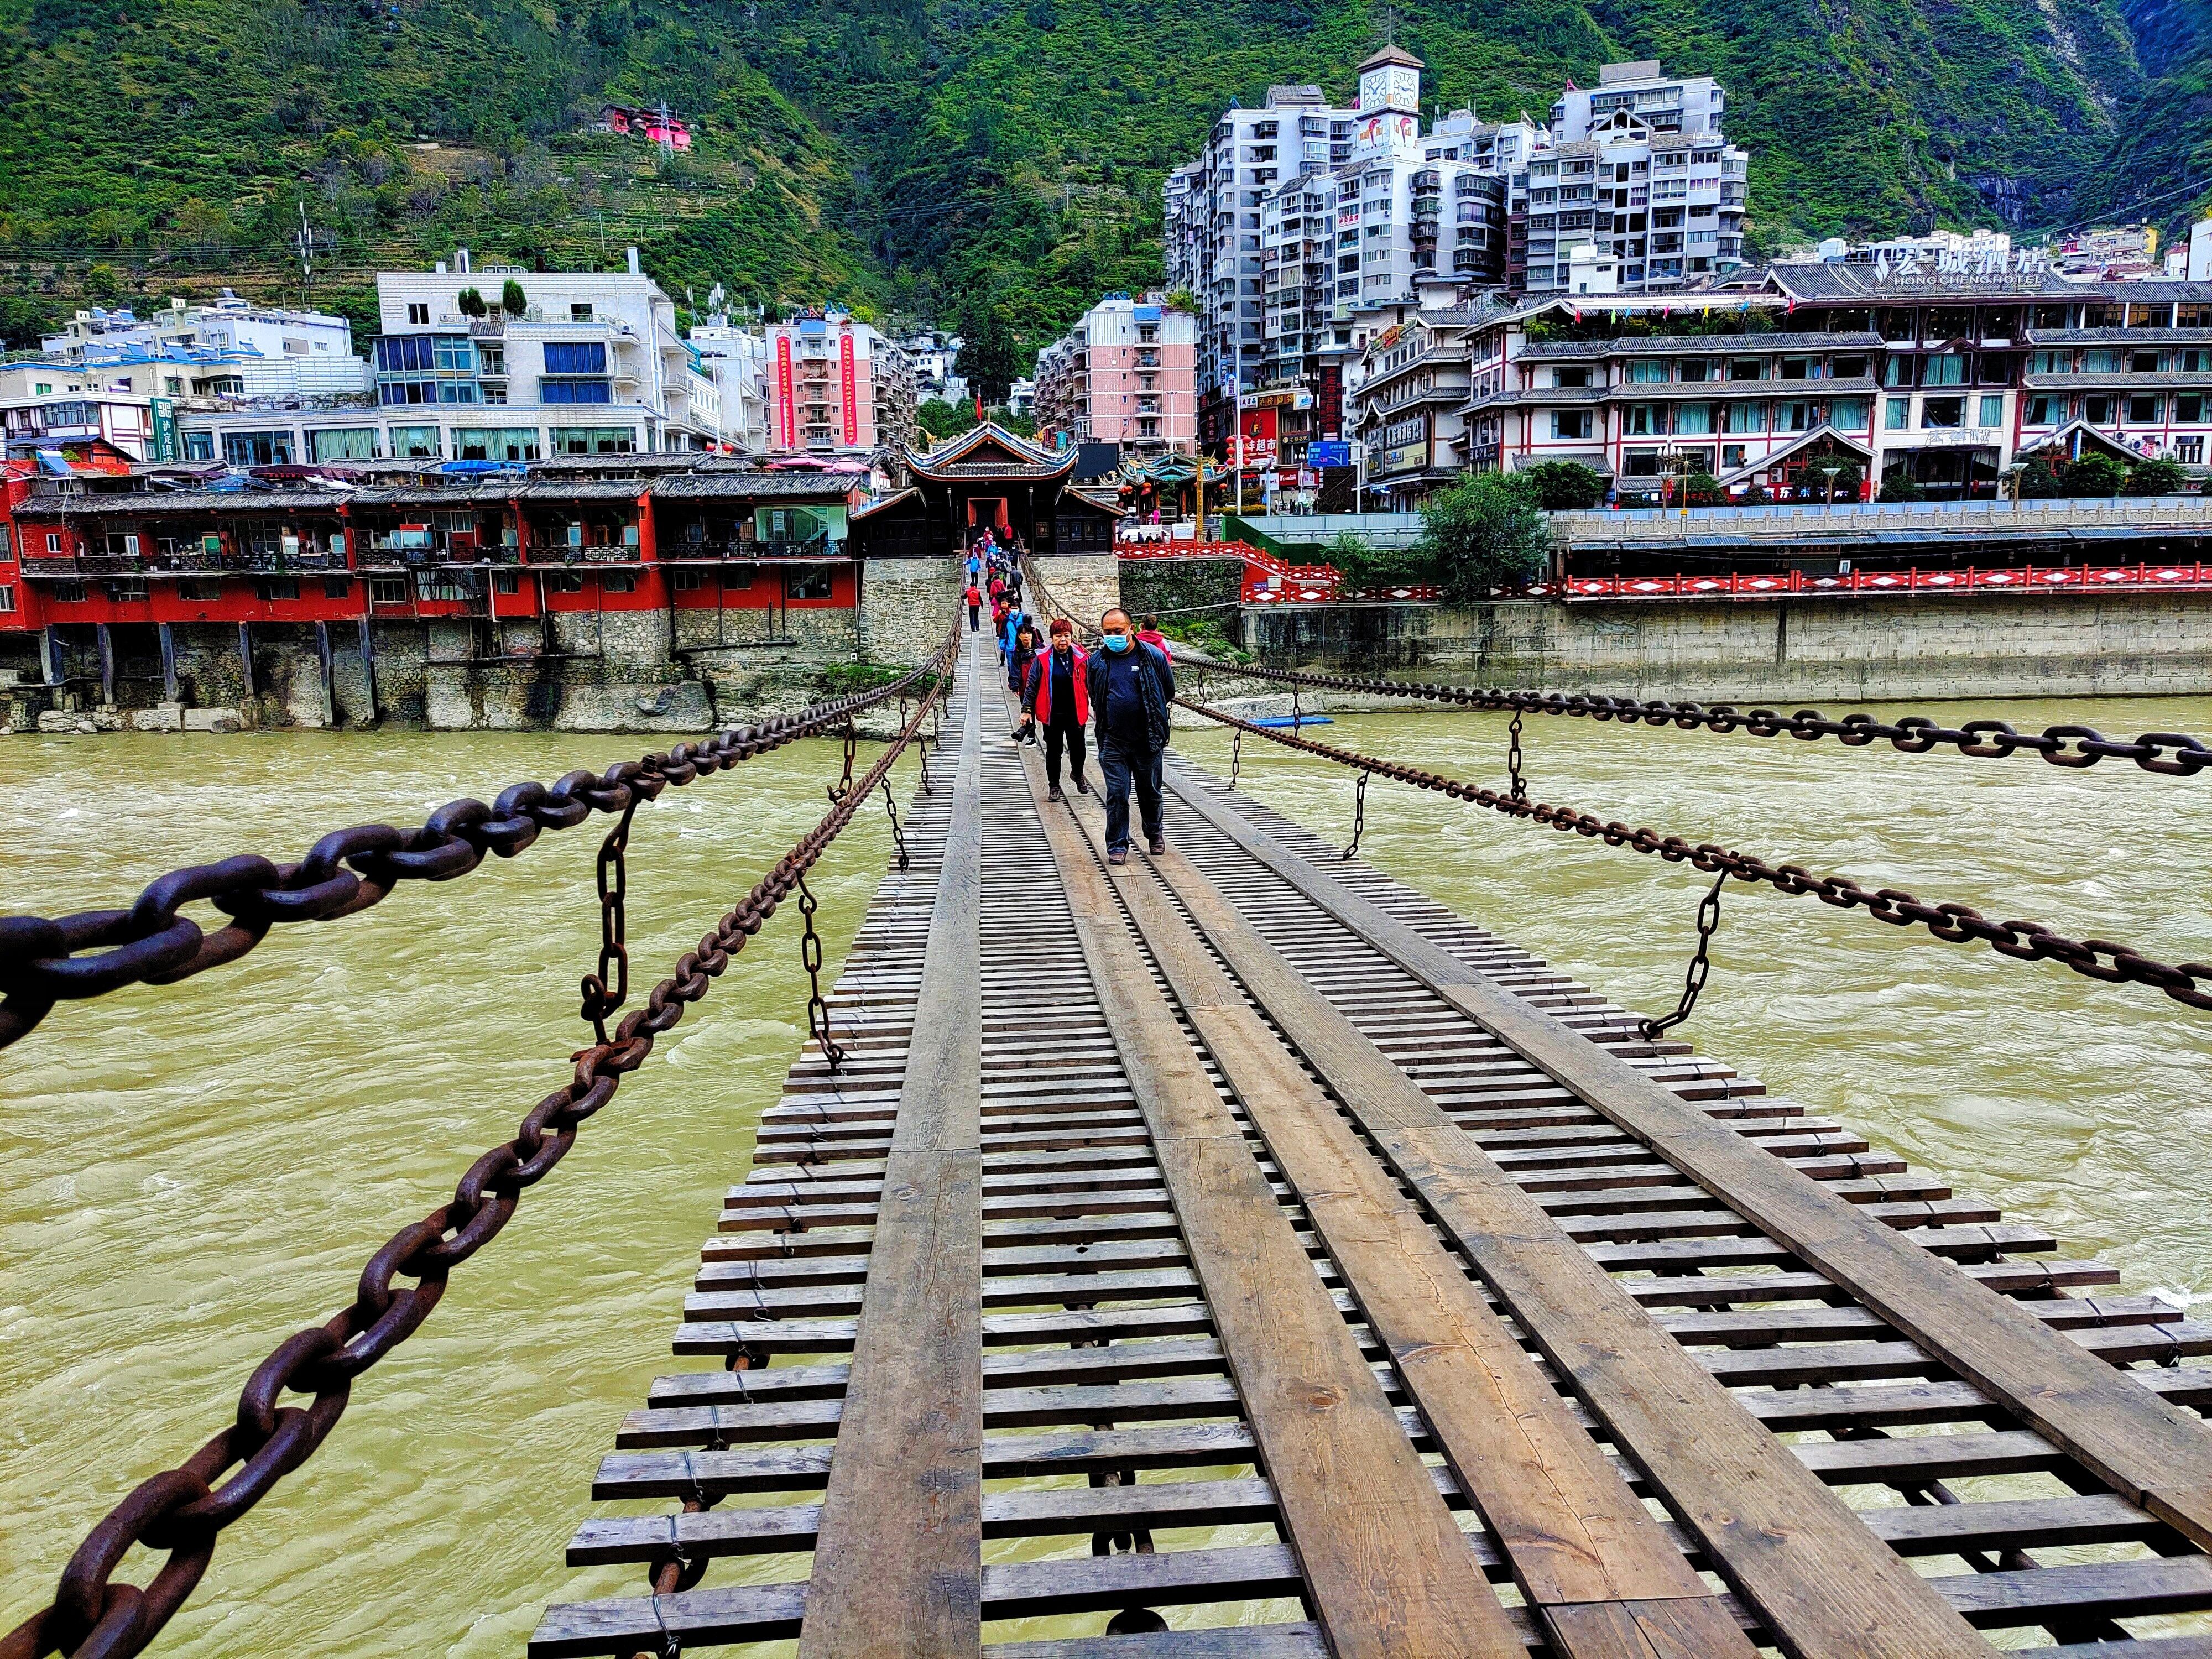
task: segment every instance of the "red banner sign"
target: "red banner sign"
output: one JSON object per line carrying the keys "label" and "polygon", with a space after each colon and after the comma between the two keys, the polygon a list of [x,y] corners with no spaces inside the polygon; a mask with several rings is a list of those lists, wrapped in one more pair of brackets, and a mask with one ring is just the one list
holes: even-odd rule
{"label": "red banner sign", "polygon": [[849,330],[840,335],[840,359],[842,404],[842,431],[844,446],[849,448],[858,447],[860,441],[858,412],[856,349],[853,336]]}
{"label": "red banner sign", "polygon": [[798,449],[793,349],[792,339],[788,334],[780,335],[777,341],[776,392],[779,449],[792,450]]}

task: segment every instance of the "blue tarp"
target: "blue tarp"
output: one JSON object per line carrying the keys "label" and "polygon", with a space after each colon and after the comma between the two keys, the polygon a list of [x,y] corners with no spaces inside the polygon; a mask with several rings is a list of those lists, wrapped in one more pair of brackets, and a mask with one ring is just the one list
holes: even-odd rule
{"label": "blue tarp", "polygon": [[525,474],[527,471],[526,463],[478,459],[461,459],[444,462],[439,471],[447,475],[471,477],[505,473]]}

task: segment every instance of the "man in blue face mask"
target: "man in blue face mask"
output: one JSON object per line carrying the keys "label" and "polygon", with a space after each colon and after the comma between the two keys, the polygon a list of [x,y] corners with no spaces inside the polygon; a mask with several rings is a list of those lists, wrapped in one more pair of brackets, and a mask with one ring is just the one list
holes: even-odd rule
{"label": "man in blue face mask", "polygon": [[1128,794],[1133,783],[1150,853],[1156,856],[1165,852],[1162,793],[1163,759],[1169,736],[1169,708],[1176,691],[1171,665],[1165,653],[1136,639],[1128,613],[1117,607],[1106,612],[1101,622],[1101,649],[1090,656],[1085,665],[1089,700],[1096,726],[1100,763],[1105,779],[1109,862],[1124,864],[1129,845]]}

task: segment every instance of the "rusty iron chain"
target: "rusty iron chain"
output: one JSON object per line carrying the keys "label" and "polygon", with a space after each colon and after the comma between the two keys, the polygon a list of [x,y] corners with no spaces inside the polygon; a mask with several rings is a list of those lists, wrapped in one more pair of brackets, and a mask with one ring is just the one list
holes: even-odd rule
{"label": "rusty iron chain", "polygon": [[846,723],[843,738],[842,769],[839,782],[827,787],[828,798],[833,805],[841,799],[852,787],[853,769],[856,757],[857,743],[857,727],[849,719]]}
{"label": "rusty iron chain", "polygon": [[[25,915],[0,917],[0,1048],[36,1027],[57,1001],[95,997],[136,983],[173,984],[246,955],[277,924],[337,919],[369,908],[405,880],[447,882],[473,872],[488,854],[510,859],[532,844],[544,830],[572,828],[594,812],[621,815],[636,801],[826,731],[944,672],[942,655],[884,685],[629,761],[617,762],[600,774],[575,769],[550,785],[530,781],[508,787],[490,804],[464,798],[435,809],[416,830],[381,824],[355,825],[324,835],[298,862],[277,863],[258,854],[240,854],[171,872],[147,885],[130,908],[88,910],[54,917]],[[208,900],[231,920],[210,932],[180,910],[185,904]]]}
{"label": "rusty iron chain", "polygon": [[1370,774],[1366,769],[1361,769],[1355,786],[1353,822],[1352,836],[1341,856],[1344,860],[1349,861],[1356,857],[1364,836],[1365,802]]}
{"label": "rusty iron chain", "polygon": [[1229,787],[1233,791],[1237,787],[1241,764],[1241,747],[1243,732],[1240,729],[1233,732],[1231,762],[1229,781]]}
{"label": "rusty iron chain", "polygon": [[[78,1659],[131,1659],[157,1637],[208,1569],[217,1538],[321,1445],[345,1409],[353,1381],[417,1331],[442,1297],[452,1271],[475,1255],[508,1224],[523,1192],[545,1177],[573,1146],[582,1123],[609,1103],[626,1074],[638,1068],[792,892],[917,736],[924,711],[918,711],[853,792],[794,844],[618,1025],[611,1039],[576,1052],[569,1080],[526,1114],[514,1137],[481,1156],[459,1179],[451,1200],[398,1231],[364,1266],[354,1302],[321,1325],[306,1328],[281,1343],[246,1380],[234,1419],[181,1465],[143,1481],[93,1528],[64,1567],[52,1602],[0,1638],[0,1659],[40,1659],[60,1652]],[[137,1544],[167,1554],[144,1587],[115,1582],[113,1574]],[[949,690],[955,642],[950,641],[933,659],[926,706]],[[304,1407],[279,1404],[286,1392],[313,1396]]]}
{"label": "rusty iron chain", "polygon": [[1676,1009],[1662,1018],[1640,1019],[1638,1030],[1646,1039],[1654,1040],[1689,1018],[1711,973],[1710,947],[1720,920],[1722,891],[1729,874],[1723,870],[1700,902],[1697,916],[1698,945],[1686,973],[1684,988]]}
{"label": "rusty iron chain", "polygon": [[1948,744],[1966,757],[2002,757],[2018,752],[2036,753],[2051,765],[2084,769],[2106,758],[2133,760],[2141,769],[2165,775],[2191,776],[2212,769],[2212,746],[2187,733],[2147,732],[2130,741],[2109,738],[2085,725],[2053,725],[2039,733],[2021,732],[2001,719],[1974,719],[1949,728],[1928,717],[1908,714],[1887,722],[1863,712],[1832,719],[1813,708],[1784,714],[1765,707],[1744,710],[1729,704],[1625,697],[1358,678],[1242,664],[1220,665],[1225,675],[1356,693],[1446,702],[1480,710],[1559,715],[1723,733],[1742,731],[1762,738],[1784,735],[1808,742],[1832,737],[1848,747],[1863,747],[1884,739],[1902,753],[1921,754]]}
{"label": "rusty iron chain", "polygon": [[[629,995],[629,961],[626,941],[627,844],[637,803],[659,792],[656,786],[648,795],[641,787],[604,839],[596,860],[595,878],[600,908],[601,939],[596,972],[585,975],[580,981],[580,1017],[592,1026],[596,1042],[607,1042],[605,1018],[621,1008]],[[611,969],[615,976],[611,988]]]}
{"label": "rusty iron chain", "polygon": [[1516,708],[1510,723],[1508,763],[1510,795],[1517,801],[1525,801],[1528,796],[1523,769],[1524,759],[1522,744],[1522,714]]}
{"label": "rusty iron chain", "polygon": [[845,1050],[834,1040],[820,981],[820,971],[823,962],[822,943],[814,922],[817,904],[802,877],[798,884],[799,907],[805,924],[800,944],[801,962],[811,981],[806,1010],[809,1030],[818,1044],[833,1077],[840,1072]]}
{"label": "rusty iron chain", "polygon": [[897,867],[902,871],[911,868],[910,854],[904,838],[902,827],[896,809],[895,799],[886,780],[883,791],[885,808],[896,851]]}
{"label": "rusty iron chain", "polygon": [[2170,964],[2148,957],[2125,944],[2101,939],[2075,940],[2032,920],[1992,921],[1971,907],[1952,902],[1929,904],[1903,889],[1869,890],[1848,876],[1816,876],[1794,864],[1778,866],[1713,843],[1694,843],[1566,807],[1528,801],[1431,771],[1348,750],[1252,724],[1212,708],[1177,697],[1176,703],[1206,718],[1345,765],[1364,768],[1388,778],[1570,832],[1753,884],[1765,884],[1788,896],[1811,896],[1839,908],[1863,908],[1871,917],[1896,926],[1922,925],[1936,938],[1950,942],[1982,942],[2001,955],[2020,961],[2054,961],[2101,983],[2142,983],[2191,1007],[2212,1010],[2212,963]]}

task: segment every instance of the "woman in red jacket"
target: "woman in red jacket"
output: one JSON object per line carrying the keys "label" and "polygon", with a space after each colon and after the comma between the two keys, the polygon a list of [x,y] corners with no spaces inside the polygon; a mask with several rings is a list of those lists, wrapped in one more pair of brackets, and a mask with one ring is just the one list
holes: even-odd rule
{"label": "woman in red jacket", "polygon": [[1046,767],[1051,801],[1065,799],[1060,786],[1063,748],[1067,753],[1071,777],[1079,793],[1090,793],[1085,773],[1086,757],[1085,729],[1090,717],[1090,700],[1085,681],[1086,654],[1075,644],[1073,625],[1066,617],[1056,617],[1050,625],[1050,649],[1038,653],[1030,671],[1024,702],[1044,731]]}
{"label": "woman in red jacket", "polygon": [[981,611],[983,599],[982,592],[971,581],[964,595],[968,611],[971,633],[979,632]]}

